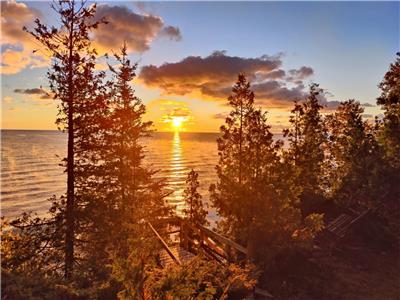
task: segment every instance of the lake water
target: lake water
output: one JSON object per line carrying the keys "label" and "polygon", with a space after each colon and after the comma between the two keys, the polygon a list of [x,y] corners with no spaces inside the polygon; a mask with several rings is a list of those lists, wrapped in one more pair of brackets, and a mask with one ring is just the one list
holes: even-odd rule
{"label": "lake water", "polygon": [[[34,211],[41,215],[45,214],[49,206],[48,198],[53,195],[59,196],[66,192],[66,176],[59,164],[66,153],[66,134],[56,131],[14,130],[1,130],[2,151],[1,162],[1,214],[8,217],[16,216],[25,211]],[[158,170],[157,176],[166,179],[168,187],[175,192],[168,198],[169,203],[175,206],[178,212],[183,209],[182,195],[185,185],[187,173],[193,168],[199,173],[200,191],[205,202],[208,202],[208,186],[215,181],[215,165],[218,159],[216,142],[217,134],[213,133],[154,133],[153,137],[144,139],[143,143],[146,147],[145,163]],[[215,218],[214,214],[211,210],[209,217],[211,220]]]}

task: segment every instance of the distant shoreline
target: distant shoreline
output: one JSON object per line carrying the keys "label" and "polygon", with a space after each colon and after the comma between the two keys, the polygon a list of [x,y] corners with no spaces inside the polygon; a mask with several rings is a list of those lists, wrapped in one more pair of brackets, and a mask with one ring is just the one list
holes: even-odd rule
{"label": "distant shoreline", "polygon": [[[62,132],[61,130],[53,129],[0,129],[0,132],[5,131],[16,131],[24,132],[28,131],[33,132],[58,132]],[[179,131],[180,134],[188,134],[186,133],[195,134],[215,134],[217,135],[221,133],[219,132],[205,132],[187,131]],[[152,133],[157,133],[155,134],[162,133],[173,134],[176,132],[172,131],[155,131]],[[281,132],[272,132],[273,136],[274,135],[282,136],[284,134]]]}
{"label": "distant shoreline", "polygon": [[[3,131],[37,131],[56,132],[61,132],[61,130],[53,129],[7,129],[9,128],[5,129],[1,128],[0,130]],[[192,131],[179,131],[179,133],[200,133],[215,134],[219,134],[219,132],[210,132],[204,131],[200,132]],[[153,132],[156,133],[176,133],[173,131],[157,131],[157,130]]]}

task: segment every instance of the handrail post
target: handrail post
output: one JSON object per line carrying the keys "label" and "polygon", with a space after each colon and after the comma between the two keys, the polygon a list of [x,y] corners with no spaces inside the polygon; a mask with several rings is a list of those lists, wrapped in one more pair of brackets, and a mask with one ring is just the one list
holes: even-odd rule
{"label": "handrail post", "polygon": [[161,243],[163,247],[167,252],[172,259],[179,265],[181,265],[181,262],[178,257],[175,256],[169,247],[159,234],[151,224],[152,223],[148,222],[147,223],[151,229],[155,234]]}

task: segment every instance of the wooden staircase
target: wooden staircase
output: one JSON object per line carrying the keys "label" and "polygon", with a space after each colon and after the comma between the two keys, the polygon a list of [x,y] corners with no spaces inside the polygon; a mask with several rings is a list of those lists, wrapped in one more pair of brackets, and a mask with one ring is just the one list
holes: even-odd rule
{"label": "wooden staircase", "polygon": [[[247,249],[224,236],[201,225],[191,223],[179,217],[164,219],[170,229],[171,230],[166,233],[178,237],[178,243],[176,240],[169,244],[164,240],[150,222],[148,224],[163,247],[159,255],[160,264],[163,268],[175,264],[179,265],[188,262],[200,253],[204,254],[208,259],[216,261],[221,264],[225,264],[247,258]],[[253,296],[257,295],[258,299],[274,297],[267,291],[256,287],[253,292]]]}
{"label": "wooden staircase", "polygon": [[349,230],[359,221],[371,211],[368,208],[360,212],[352,210],[349,210],[348,212],[340,214],[339,216],[327,224],[327,225],[320,235],[317,237],[316,242],[317,244],[324,245],[330,247],[334,246],[338,241],[344,238]]}
{"label": "wooden staircase", "polygon": [[179,264],[186,263],[196,256],[194,254],[186,250],[182,247],[179,245],[174,245],[170,247],[169,248],[174,258],[168,253],[165,249],[160,252],[159,257],[161,266],[164,268],[170,265],[176,264],[178,260]]}

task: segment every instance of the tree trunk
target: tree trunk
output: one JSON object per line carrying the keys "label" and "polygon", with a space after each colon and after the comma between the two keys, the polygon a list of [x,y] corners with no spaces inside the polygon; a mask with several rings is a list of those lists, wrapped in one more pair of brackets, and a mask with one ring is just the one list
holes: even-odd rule
{"label": "tree trunk", "polygon": [[[65,277],[70,278],[73,270],[74,254],[74,227],[75,223],[74,206],[74,183],[75,179],[74,172],[74,97],[73,74],[73,34],[74,18],[72,15],[69,31],[69,54],[68,95],[68,141],[67,164],[67,192],[66,215],[66,224],[65,247]],[[74,4],[72,1],[72,14],[74,14]]]}
{"label": "tree trunk", "polygon": [[243,134],[243,101],[241,98],[240,109],[240,121],[239,146],[239,183],[241,186],[242,182],[242,152]]}

